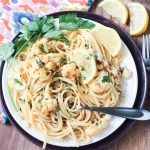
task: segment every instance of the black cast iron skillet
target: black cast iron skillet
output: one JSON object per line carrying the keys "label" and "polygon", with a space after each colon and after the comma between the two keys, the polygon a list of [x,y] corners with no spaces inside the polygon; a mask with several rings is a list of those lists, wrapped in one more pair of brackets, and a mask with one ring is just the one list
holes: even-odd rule
{"label": "black cast iron skillet", "polygon": [[[134,108],[141,108],[143,107],[146,95],[147,87],[147,79],[145,67],[142,57],[139,50],[129,35],[123,31],[120,27],[111,21],[101,16],[94,14],[83,12],[72,11],[68,11],[66,12],[62,12],[50,14],[49,16],[54,16],[52,17],[56,18],[60,15],[68,13],[77,13],[78,16],[84,18],[88,18],[86,19],[92,20],[115,29],[119,34],[121,38],[127,46],[129,49],[134,59],[136,65],[138,76],[138,89],[136,99],[134,104]],[[126,133],[128,129],[132,126],[135,121],[130,120],[126,119],[124,123],[114,132],[112,134],[101,140],[92,144],[86,145],[87,146],[82,146],[78,148],[72,147],[74,148],[68,147],[63,147],[47,144],[47,149],[54,150],[99,150],[107,145],[112,143],[118,139]],[[2,102],[2,104],[10,121],[17,130],[29,140],[38,145],[42,147],[43,142],[40,141],[29,134],[20,127],[14,119],[12,115],[10,113],[6,105],[3,94],[2,84],[2,80],[3,68],[5,63],[3,61],[0,67],[0,95]]]}

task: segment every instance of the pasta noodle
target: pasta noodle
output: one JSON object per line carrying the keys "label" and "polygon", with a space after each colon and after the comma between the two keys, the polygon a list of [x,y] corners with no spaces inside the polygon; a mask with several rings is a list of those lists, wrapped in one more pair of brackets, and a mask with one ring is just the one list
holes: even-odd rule
{"label": "pasta noodle", "polygon": [[[61,41],[48,38],[42,38],[32,45],[27,51],[19,53],[17,57],[18,63],[11,67],[8,79],[9,79],[9,85],[12,97],[21,117],[24,119],[27,125],[37,129],[44,135],[45,139],[44,147],[46,146],[46,142],[50,139],[60,140],[64,140],[67,138],[73,138],[76,142],[77,146],[79,146],[81,142],[89,142],[90,138],[101,131],[108,126],[111,117],[102,113],[87,111],[89,110],[80,110],[78,106],[84,106],[111,107],[115,106],[117,102],[122,96],[121,77],[122,72],[120,67],[121,57],[119,54],[113,58],[105,47],[96,41],[90,30],[86,29],[79,29],[75,31],[68,31],[64,32],[64,36],[69,40],[69,44],[66,44]],[[77,49],[86,50],[91,52],[95,55],[96,68],[96,72],[95,76],[88,84],[84,84],[81,75],[79,68],[75,62],[70,60],[70,52]]]}

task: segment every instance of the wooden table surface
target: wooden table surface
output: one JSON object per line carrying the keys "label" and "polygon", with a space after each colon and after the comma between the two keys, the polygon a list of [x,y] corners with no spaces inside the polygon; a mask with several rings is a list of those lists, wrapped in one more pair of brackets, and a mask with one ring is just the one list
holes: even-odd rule
{"label": "wooden table surface", "polygon": [[[150,141],[149,143],[150,137],[150,121],[141,122],[139,121],[134,124],[125,135],[116,142],[110,145],[104,149],[102,150],[150,150]],[[0,124],[0,150],[41,150],[41,148],[35,145],[26,139],[14,128],[10,125]],[[150,85],[150,73],[148,73],[149,82],[148,85],[148,92],[146,100],[145,107],[146,108],[150,110]],[[141,49],[141,43],[140,45],[141,37],[137,37],[139,38],[135,38],[135,40],[137,43],[140,49]],[[135,0],[144,3],[147,1],[149,3],[149,7],[148,4],[146,7],[150,9],[150,0]],[[148,30],[150,34],[150,24]],[[127,2],[127,0],[123,0],[126,2]]]}

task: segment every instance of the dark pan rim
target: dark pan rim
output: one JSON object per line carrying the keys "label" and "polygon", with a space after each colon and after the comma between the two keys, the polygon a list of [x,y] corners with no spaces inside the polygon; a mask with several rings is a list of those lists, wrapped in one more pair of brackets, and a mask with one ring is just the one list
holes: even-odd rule
{"label": "dark pan rim", "polygon": [[[140,52],[136,45],[128,34],[123,31],[118,25],[111,21],[101,16],[94,14],[85,12],[75,11],[68,11],[64,12],[54,13],[47,16],[52,16],[55,18],[56,18],[60,15],[68,13],[77,13],[77,15],[83,18],[89,19],[105,25],[113,28],[118,32],[121,38],[126,44],[130,51],[134,59],[136,65],[138,77],[138,87],[136,99],[133,107],[136,108],[143,108],[147,91],[147,78],[145,66]],[[47,148],[53,150],[76,150],[82,150],[83,148],[86,150],[98,150],[114,142],[124,135],[133,124],[135,121],[127,119],[126,119],[122,125],[116,130],[111,134],[105,138],[97,142],[85,146],[81,146],[77,148],[73,147],[64,147],[56,146],[49,144],[47,144]],[[3,61],[0,67],[1,68],[0,75],[0,96],[3,107],[4,108],[9,119],[13,126],[23,135],[29,140],[38,145],[41,147],[43,143],[39,140],[35,138],[22,129],[14,119],[12,115],[10,113],[6,105],[3,94],[2,83],[2,77],[4,65],[5,64]],[[14,38],[15,39],[17,36]]]}

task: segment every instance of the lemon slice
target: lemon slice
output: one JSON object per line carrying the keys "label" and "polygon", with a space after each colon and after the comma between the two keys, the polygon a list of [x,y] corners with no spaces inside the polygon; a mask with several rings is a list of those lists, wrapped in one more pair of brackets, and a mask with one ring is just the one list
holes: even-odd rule
{"label": "lemon slice", "polygon": [[76,49],[78,50],[74,50],[72,53],[72,58],[71,58],[77,65],[78,66],[82,76],[82,80],[84,84],[87,84],[88,83],[95,77],[96,73],[97,69],[96,71],[96,66],[95,57],[93,53],[89,51],[80,49]]}
{"label": "lemon slice", "polygon": [[144,6],[139,3],[133,2],[134,3],[129,3],[128,8],[129,8],[130,18],[130,35],[135,36],[140,35],[145,32],[148,26],[149,18],[148,14]]}
{"label": "lemon slice", "polygon": [[110,15],[116,18],[121,22],[124,24],[126,24],[126,23],[128,19],[128,11],[126,7],[123,3],[118,0],[105,0],[101,2],[100,2],[98,6],[99,7],[103,8],[104,12],[105,11]]}
{"label": "lemon slice", "polygon": [[119,52],[121,48],[121,39],[118,33],[113,29],[112,28],[100,25],[99,26],[97,25],[96,27],[91,30],[92,34],[95,38],[98,43],[104,46],[113,57],[115,57]]}

